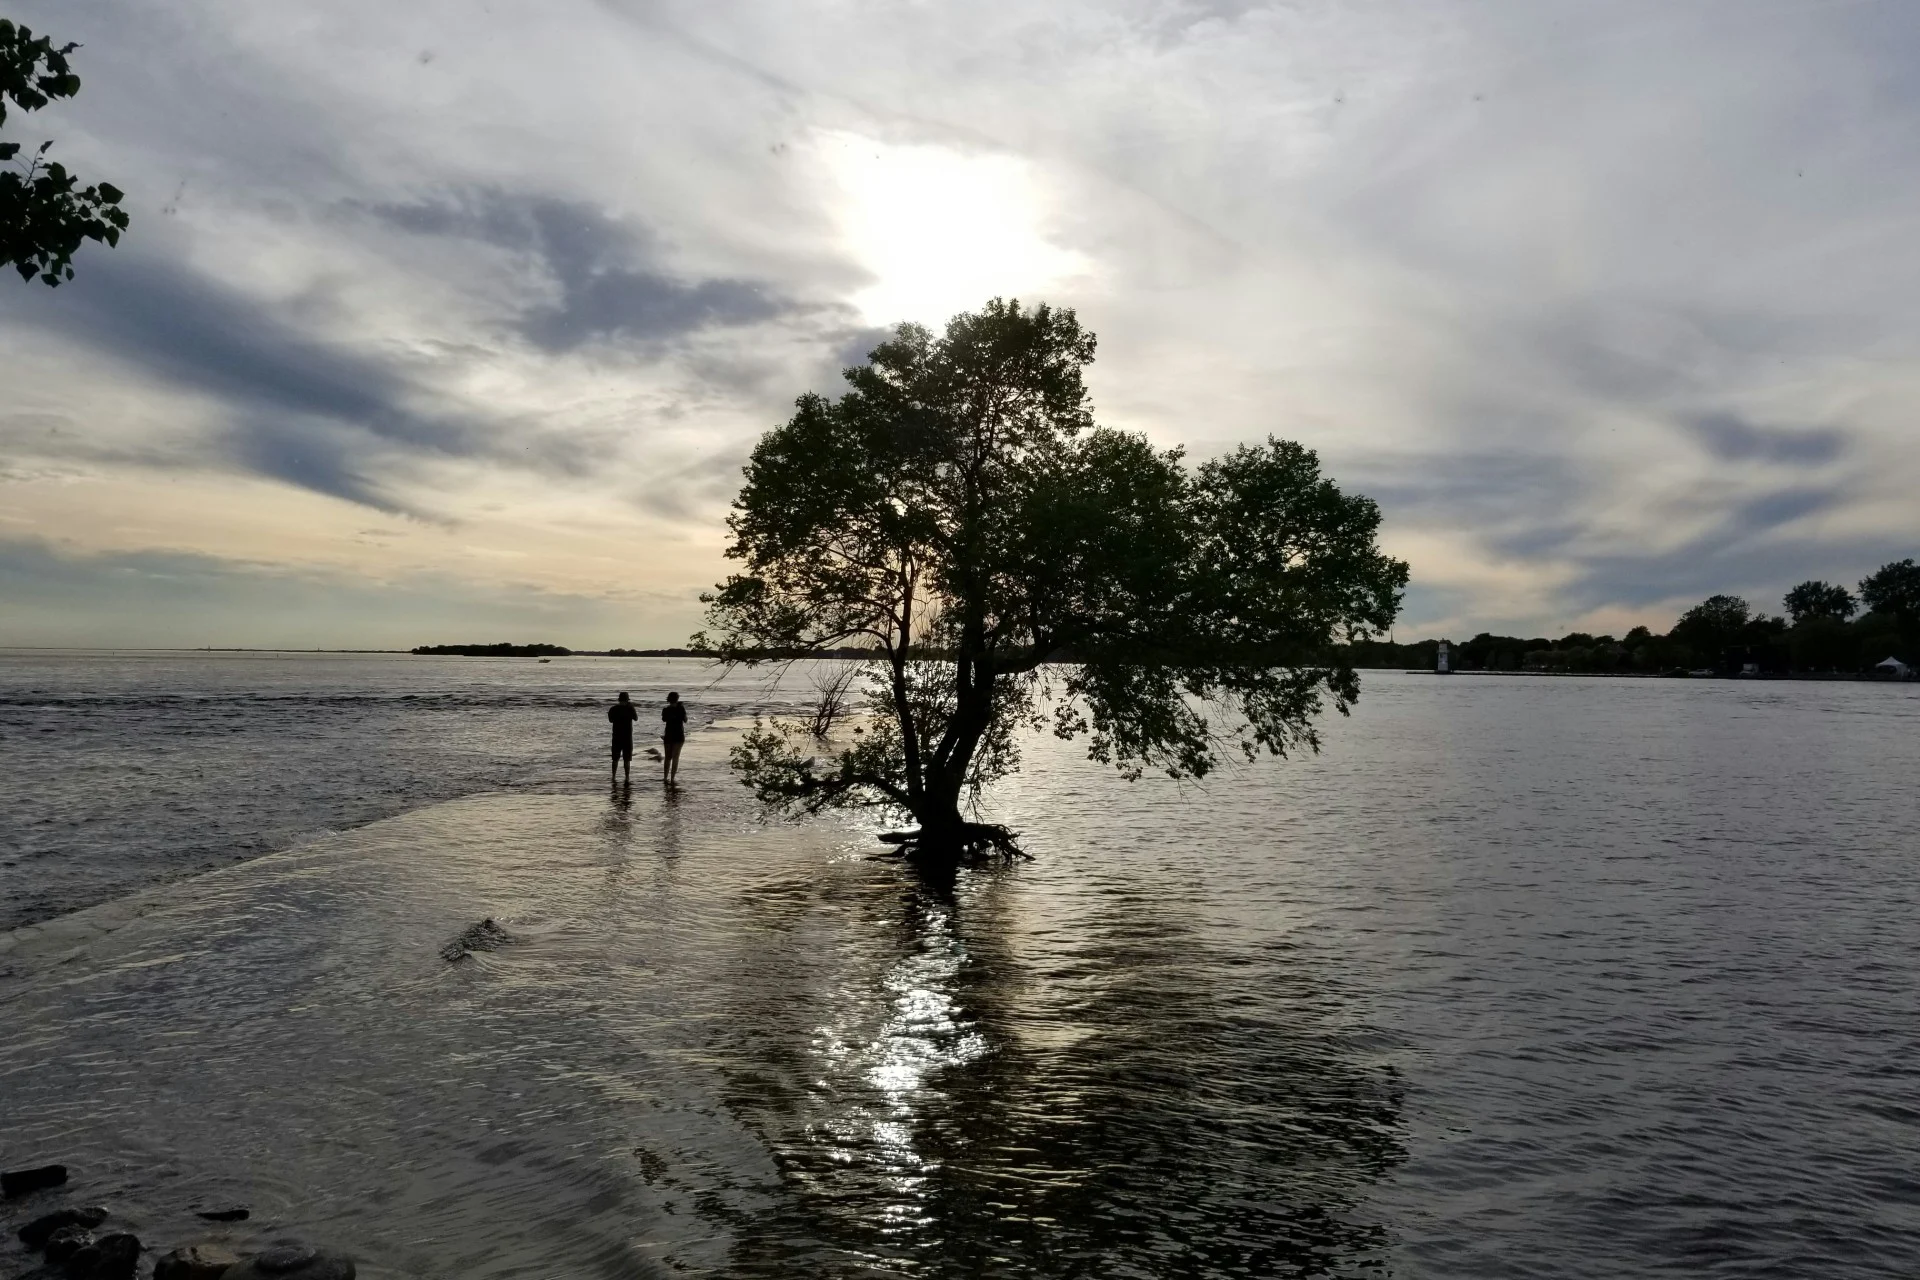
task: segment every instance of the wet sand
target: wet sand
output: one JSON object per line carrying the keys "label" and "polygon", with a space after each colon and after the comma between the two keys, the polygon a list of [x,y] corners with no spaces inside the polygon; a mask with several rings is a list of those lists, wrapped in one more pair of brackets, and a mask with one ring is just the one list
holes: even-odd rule
{"label": "wet sand", "polygon": [[[719,1267],[731,1244],[727,1218],[753,1211],[776,1175],[756,1142],[716,1108],[695,1035],[702,1013],[674,1004],[699,966],[661,910],[696,910],[688,885],[661,892],[680,864],[797,852],[832,861],[840,833],[729,822],[682,826],[676,815],[720,788],[712,743],[685,765],[708,771],[670,803],[650,775],[623,808],[604,795],[488,795],[449,802],[0,936],[0,1003],[9,1030],[0,1058],[0,1126],[12,1164],[59,1160],[74,1169],[73,1201],[109,1203],[118,1225],[163,1248],[197,1239],[227,1239],[245,1248],[288,1234],[353,1252],[364,1276],[644,1275]],[[489,916],[506,931],[506,944],[450,963],[441,950],[466,927]],[[249,1222],[212,1229],[190,1209],[219,1202],[251,1205]],[[0,1270],[25,1272],[30,1262],[10,1233],[0,1249]]]}

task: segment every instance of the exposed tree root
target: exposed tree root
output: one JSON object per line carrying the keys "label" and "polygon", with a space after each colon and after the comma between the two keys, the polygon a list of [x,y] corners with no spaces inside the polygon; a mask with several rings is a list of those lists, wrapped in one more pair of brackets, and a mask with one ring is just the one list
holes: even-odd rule
{"label": "exposed tree root", "polygon": [[881,833],[879,840],[895,846],[892,852],[873,856],[877,858],[900,858],[922,864],[979,866],[998,860],[1008,862],[1034,859],[1019,847],[1017,833],[1000,824],[964,822],[954,829],[932,833],[923,830]]}

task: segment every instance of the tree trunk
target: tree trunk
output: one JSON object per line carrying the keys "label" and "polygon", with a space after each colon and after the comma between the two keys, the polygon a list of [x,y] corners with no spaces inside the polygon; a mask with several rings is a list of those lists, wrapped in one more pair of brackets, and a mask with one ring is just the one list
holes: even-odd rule
{"label": "tree trunk", "polygon": [[949,784],[949,778],[929,779],[930,785],[923,791],[920,805],[914,813],[920,832],[916,845],[916,853],[919,857],[943,861],[958,862],[967,852],[966,832],[969,825],[961,814],[959,803],[960,787]]}
{"label": "tree trunk", "polygon": [[1010,857],[1021,856],[1011,833],[997,824],[973,822],[963,816],[959,802],[972,774],[972,759],[991,726],[994,676],[990,665],[978,655],[980,627],[969,624],[957,661],[954,713],[937,748],[921,739],[904,695],[904,655],[895,661],[893,703],[902,727],[910,808],[919,830],[903,851],[924,866],[949,870],[989,849]]}
{"label": "tree trunk", "polygon": [[963,863],[993,854],[1009,858],[1027,858],[1018,847],[1014,833],[999,824],[970,821],[962,815],[959,804],[960,786],[941,787],[936,794],[929,793],[913,814],[920,829],[903,851],[907,856],[927,869],[950,873]]}

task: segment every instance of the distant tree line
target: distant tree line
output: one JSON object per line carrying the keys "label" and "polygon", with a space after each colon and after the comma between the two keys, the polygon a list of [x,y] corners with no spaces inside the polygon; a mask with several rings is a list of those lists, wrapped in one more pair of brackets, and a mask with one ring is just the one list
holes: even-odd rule
{"label": "distant tree line", "polygon": [[[1767,615],[1736,595],[1715,595],[1688,609],[1664,636],[1640,625],[1620,637],[1575,632],[1555,639],[1483,633],[1450,645],[1450,667],[1455,670],[1670,674],[1704,671],[1733,675],[1749,669],[1765,674],[1867,672],[1890,656],[1920,668],[1920,564],[1911,558],[1887,564],[1858,583],[1858,591],[1815,579],[1797,585],[1783,597],[1783,615]],[[1427,640],[1409,644],[1374,641],[1350,645],[1350,662],[1358,668],[1434,668],[1439,641]]]}
{"label": "distant tree line", "polygon": [[[878,660],[884,655],[877,648],[861,646],[845,646],[818,650],[804,650],[788,648],[763,650],[756,653],[755,661],[778,661],[803,659],[824,659]],[[634,649],[616,648],[605,651],[605,656],[664,658],[699,658],[713,660],[717,655],[711,648],[691,648],[675,647],[660,649]]]}
{"label": "distant tree line", "polygon": [[[603,651],[577,650],[549,643],[518,644],[502,642],[416,646],[408,652],[416,655],[439,656],[502,657],[599,656],[661,658],[712,658],[716,655],[710,650],[681,647],[636,649],[619,647]],[[802,658],[835,658],[868,660],[880,657],[879,650],[854,646],[814,651],[790,650],[768,650],[758,656],[764,660],[784,660]]]}
{"label": "distant tree line", "polygon": [[[1739,673],[1749,665],[1762,674],[1866,672],[1890,656],[1920,669],[1920,564],[1911,558],[1885,565],[1859,583],[1857,591],[1815,579],[1799,584],[1784,595],[1782,615],[1766,615],[1738,596],[1715,595],[1688,609],[1665,635],[1640,625],[1620,637],[1575,632],[1556,638],[1482,634],[1449,645],[1452,670],[1519,671],[1616,674]],[[1434,669],[1439,640],[1430,639],[1404,644],[1375,639],[1338,647],[1335,656],[1353,667],[1369,669]],[[420,646],[410,652],[425,655],[524,657],[582,655],[601,651],[574,651],[558,645],[497,643]],[[787,648],[758,650],[755,660],[822,659],[876,660],[881,652],[861,645],[806,650]],[[603,650],[607,657],[714,658],[713,649],[677,648]],[[1055,652],[1051,662],[1072,664],[1083,660],[1070,646]]]}
{"label": "distant tree line", "polygon": [[566,647],[546,643],[516,644],[502,642],[490,644],[464,644],[417,646],[410,651],[414,655],[489,657],[534,657],[569,656],[574,652]]}

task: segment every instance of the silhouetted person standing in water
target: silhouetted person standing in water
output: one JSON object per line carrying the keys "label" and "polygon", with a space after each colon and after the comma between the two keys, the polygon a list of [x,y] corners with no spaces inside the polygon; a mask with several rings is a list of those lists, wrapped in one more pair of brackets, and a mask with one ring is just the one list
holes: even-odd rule
{"label": "silhouetted person standing in water", "polygon": [[633,727],[638,718],[637,708],[631,703],[628,692],[619,692],[617,703],[608,709],[607,715],[612,725],[611,754],[611,770],[617,772],[624,764],[629,781],[633,748]]}
{"label": "silhouetted person standing in water", "polygon": [[664,724],[663,741],[663,780],[670,784],[677,780],[678,763],[685,738],[686,707],[680,702],[678,692],[670,692],[667,696],[667,705],[662,709],[661,718]]}

